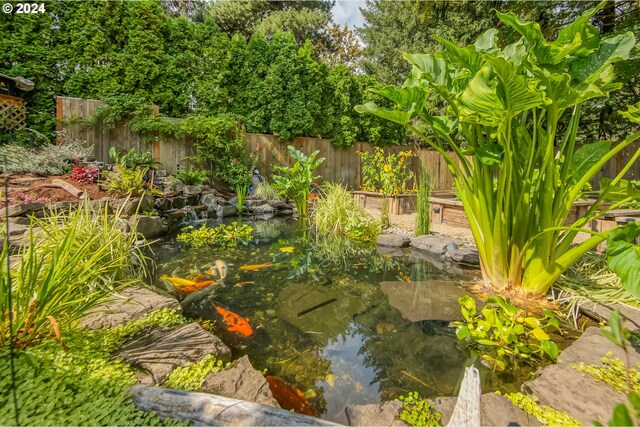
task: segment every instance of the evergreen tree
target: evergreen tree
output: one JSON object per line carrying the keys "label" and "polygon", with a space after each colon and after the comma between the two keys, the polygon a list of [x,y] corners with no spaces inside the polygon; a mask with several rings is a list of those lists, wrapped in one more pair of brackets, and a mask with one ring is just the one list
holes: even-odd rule
{"label": "evergreen tree", "polygon": [[248,82],[245,88],[239,95],[235,110],[244,118],[248,132],[261,133],[269,133],[269,113],[268,106],[271,95],[268,91],[266,80],[271,62],[272,55],[270,46],[265,37],[261,33],[256,33],[251,38],[247,46],[246,59],[242,71],[243,79]]}

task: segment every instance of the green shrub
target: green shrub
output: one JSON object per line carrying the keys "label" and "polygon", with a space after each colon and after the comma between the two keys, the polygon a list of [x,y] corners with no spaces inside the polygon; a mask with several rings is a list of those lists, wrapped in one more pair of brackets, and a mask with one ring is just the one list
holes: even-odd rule
{"label": "green shrub", "polygon": [[[6,244],[0,256],[0,345],[7,343],[11,334],[18,347],[26,347],[57,334],[56,329],[80,319],[87,311],[101,302],[116,289],[138,280],[146,263],[146,257],[134,246],[138,237],[135,233],[125,234],[119,227],[119,212],[111,216],[106,209],[98,211],[91,208],[90,201],[85,199],[79,206],[66,211],[49,213],[42,219],[33,219],[28,232],[29,244],[19,251],[15,265],[10,271],[5,270],[9,251]],[[8,302],[9,291],[13,300],[13,331],[9,330],[8,318],[10,311]],[[139,265],[134,265],[133,256]]]}
{"label": "green shrub", "polygon": [[474,351],[480,353],[483,363],[492,369],[503,372],[509,362],[514,363],[522,362],[535,363],[544,359],[545,355],[555,361],[558,355],[558,347],[550,338],[544,330],[548,328],[553,328],[559,330],[559,323],[553,312],[549,310],[544,310],[544,319],[538,319],[519,309],[500,296],[490,296],[480,313],[476,313],[476,301],[471,297],[467,295],[458,299],[465,322],[455,322],[457,338]]}
{"label": "green shrub", "polygon": [[322,196],[315,201],[311,215],[312,221],[316,229],[321,232],[337,235],[345,235],[351,238],[364,241],[372,241],[376,239],[378,232],[379,223],[369,214],[364,210],[347,190],[339,184],[331,183],[325,183],[322,188]]}
{"label": "green shrub", "polygon": [[185,228],[183,232],[177,238],[178,241],[187,243],[196,248],[206,246],[219,245],[223,247],[234,247],[239,244],[246,245],[252,241],[252,234],[253,228],[247,225],[240,225],[233,221],[230,225],[222,224],[216,227],[212,228],[206,226],[196,229],[190,226]]}
{"label": "green shrub", "polygon": [[52,175],[65,175],[70,173],[73,165],[79,162],[85,161],[93,155],[93,147],[85,147],[80,141],[75,140],[71,141],[66,141],[59,145],[45,145],[39,148],[29,148],[12,144],[0,146],[0,158],[6,156],[8,171],[12,173],[32,173],[45,176]]}
{"label": "green shrub", "polygon": [[398,398],[403,404],[399,419],[405,421],[413,426],[441,426],[441,422],[442,414],[432,407],[426,399],[421,398],[417,392],[410,392],[405,396],[399,396]]}
{"label": "green shrub", "polygon": [[115,167],[113,171],[104,171],[103,175],[105,179],[100,181],[100,185],[107,191],[122,196],[130,195],[135,196],[141,195],[145,190],[146,183],[145,178],[148,169],[137,167],[134,169],[128,169],[126,166],[120,165]]}
{"label": "green shrub", "polygon": [[109,157],[118,165],[126,167],[128,169],[144,168],[148,170],[153,170],[157,169],[160,163],[154,160],[151,151],[138,152],[136,149],[130,149],[129,151],[122,153],[118,151],[116,147],[111,147],[109,151]]}
{"label": "green shrub", "polygon": [[207,181],[207,174],[205,171],[199,170],[195,168],[191,165],[189,165],[188,168],[177,171],[175,176],[177,180],[186,185],[200,185]]}

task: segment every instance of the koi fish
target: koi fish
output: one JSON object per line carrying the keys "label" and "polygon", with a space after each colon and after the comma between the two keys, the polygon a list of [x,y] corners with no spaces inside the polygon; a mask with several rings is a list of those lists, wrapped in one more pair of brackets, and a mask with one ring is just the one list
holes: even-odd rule
{"label": "koi fish", "polygon": [[258,264],[239,266],[240,270],[245,271],[252,271],[256,272],[267,267],[269,267],[273,265],[273,263],[265,263],[263,264]]}
{"label": "koi fish", "polygon": [[168,281],[172,283],[175,287],[179,289],[183,287],[189,286],[193,286],[197,283],[194,281],[177,277],[171,277],[164,274],[160,277],[160,279]]}
{"label": "koi fish", "polygon": [[190,293],[205,287],[209,285],[216,284],[218,284],[218,282],[211,280],[207,280],[209,281],[205,281],[197,282],[191,286],[186,286],[178,288],[178,291],[185,294]]}
{"label": "koi fish", "polygon": [[269,375],[265,377],[269,385],[269,387],[274,397],[283,409],[289,410],[293,409],[295,412],[313,416],[319,416],[317,409],[310,403],[306,399],[304,393],[278,376],[271,376]]}
{"label": "koi fish", "polygon": [[225,322],[225,323],[230,326],[226,329],[230,332],[236,332],[241,334],[247,337],[253,335],[253,330],[250,325],[248,321],[250,319],[241,317],[235,313],[218,306],[212,305],[222,316]]}
{"label": "koi fish", "polygon": [[223,285],[223,281],[227,275],[228,269],[227,263],[222,260],[216,260],[213,268],[209,268],[209,270],[205,273],[212,276],[218,276],[220,281]]}
{"label": "koi fish", "polygon": [[206,273],[199,273],[195,275],[191,280],[197,283],[211,279],[211,275],[210,275]]}
{"label": "koi fish", "polygon": [[234,287],[244,287],[246,285],[250,285],[255,283],[252,281],[244,281],[235,284]]}

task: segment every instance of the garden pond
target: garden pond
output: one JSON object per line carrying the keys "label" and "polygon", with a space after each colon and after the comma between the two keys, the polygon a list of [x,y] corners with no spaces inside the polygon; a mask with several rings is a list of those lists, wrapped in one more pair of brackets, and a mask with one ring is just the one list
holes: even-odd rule
{"label": "garden pond", "polygon": [[[242,220],[254,229],[251,245],[228,248],[213,247],[193,248],[176,241],[175,235],[156,242],[153,247],[156,264],[154,285],[179,297],[187,317],[206,319],[214,332],[230,346],[235,358],[246,354],[255,368],[269,375],[279,376],[299,389],[323,418],[345,423],[344,407],[351,405],[370,404],[394,399],[411,391],[418,391],[424,397],[451,396],[457,393],[465,367],[474,364],[480,368],[484,390],[516,391],[529,376],[530,368],[517,371],[493,372],[479,363],[473,355],[459,345],[451,321],[462,320],[457,298],[468,293],[460,284],[461,278],[442,270],[407,250],[394,256],[378,253],[375,245],[362,245],[334,236],[322,237],[300,227],[295,219]],[[180,296],[162,275],[189,279],[209,274],[217,279],[212,284]],[[230,312],[240,316],[240,323],[230,324],[222,318]],[[221,272],[225,276],[222,284],[218,284]]]}

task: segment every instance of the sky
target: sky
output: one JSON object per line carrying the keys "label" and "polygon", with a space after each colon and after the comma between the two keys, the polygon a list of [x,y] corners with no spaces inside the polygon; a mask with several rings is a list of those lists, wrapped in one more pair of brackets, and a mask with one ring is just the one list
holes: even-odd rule
{"label": "sky", "polygon": [[336,0],[332,12],[334,21],[339,25],[347,24],[352,31],[356,27],[360,27],[364,24],[364,19],[358,8],[365,6],[365,0]]}

